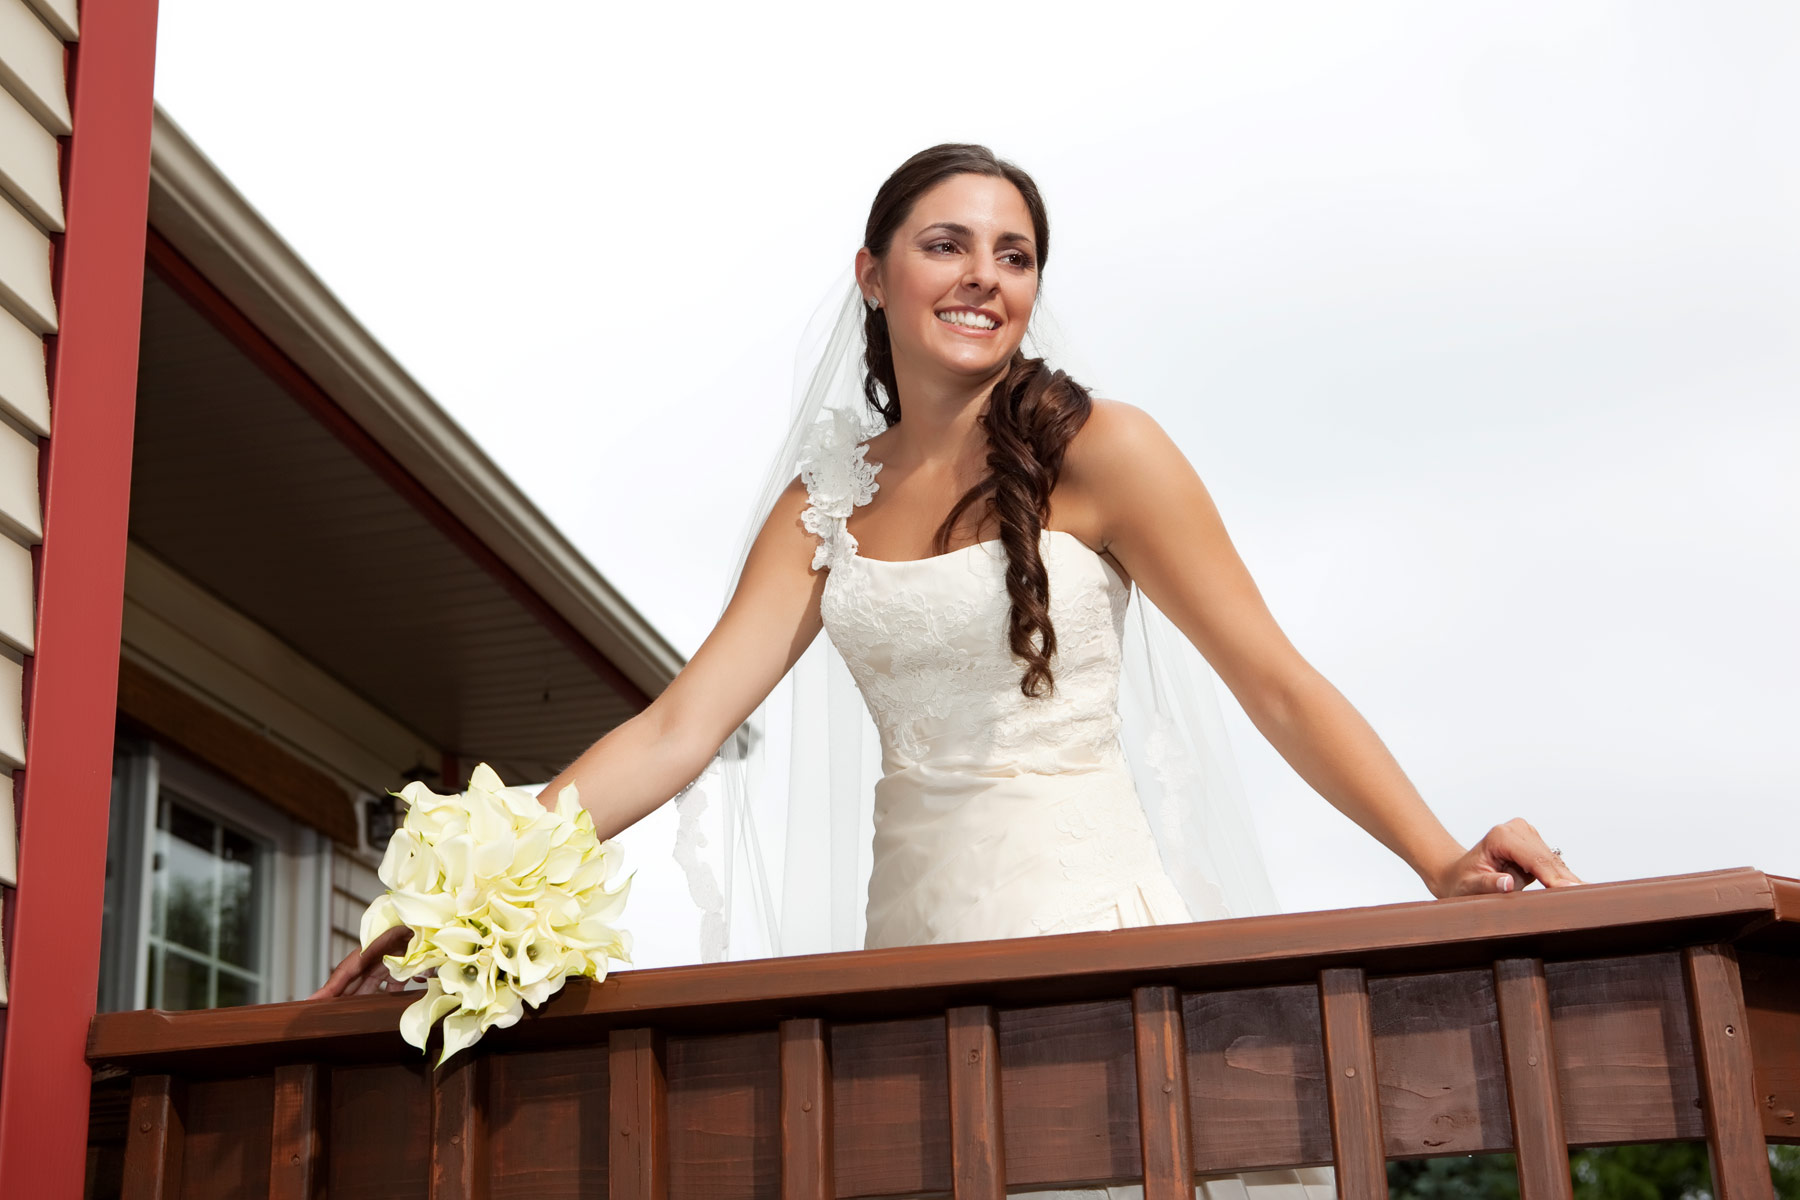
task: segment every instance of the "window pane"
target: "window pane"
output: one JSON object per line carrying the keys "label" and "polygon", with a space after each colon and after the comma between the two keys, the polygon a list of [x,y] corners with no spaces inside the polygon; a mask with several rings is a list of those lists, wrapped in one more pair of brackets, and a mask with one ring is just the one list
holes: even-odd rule
{"label": "window pane", "polygon": [[153,934],[206,955],[213,953],[215,922],[215,883],[218,861],[213,848],[217,827],[210,821],[163,794],[158,805],[158,833],[153,869]]}
{"label": "window pane", "polygon": [[256,844],[232,829],[222,831],[222,858],[220,878],[218,956],[222,961],[254,970],[259,964],[258,926],[259,908],[257,891]]}
{"label": "window pane", "polygon": [[[200,1009],[210,1007],[209,983],[210,970],[206,964],[195,960],[172,948],[164,948],[162,955],[162,981],[161,994],[155,1006],[167,1010]],[[152,947],[153,955],[157,948]]]}
{"label": "window pane", "polygon": [[217,976],[217,990],[216,1007],[224,1007],[258,1003],[258,986],[256,982],[237,975],[226,969],[220,969]]}

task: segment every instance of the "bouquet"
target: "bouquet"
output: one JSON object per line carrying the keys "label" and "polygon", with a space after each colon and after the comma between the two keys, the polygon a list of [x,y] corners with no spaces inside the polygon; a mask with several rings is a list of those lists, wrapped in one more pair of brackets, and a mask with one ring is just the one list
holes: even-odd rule
{"label": "bouquet", "polygon": [[383,958],[394,978],[404,981],[431,972],[426,991],[403,1013],[399,1027],[406,1041],[424,1051],[431,1026],[442,1018],[444,1033],[439,1065],[494,1027],[505,1028],[520,1020],[526,1002],[537,1008],[574,975],[604,980],[609,957],[629,963],[630,935],[614,925],[626,902],[630,879],[618,873],[623,853],[615,841],[599,842],[589,813],[579,805],[575,786],[564,787],[549,811],[527,789],[506,787],[484,762],[473,771],[467,790],[460,795],[438,796],[416,781],[395,794],[408,805],[404,821],[390,841],[378,874],[389,890],[370,905],[360,922],[363,947],[401,923],[414,932],[404,954]]}

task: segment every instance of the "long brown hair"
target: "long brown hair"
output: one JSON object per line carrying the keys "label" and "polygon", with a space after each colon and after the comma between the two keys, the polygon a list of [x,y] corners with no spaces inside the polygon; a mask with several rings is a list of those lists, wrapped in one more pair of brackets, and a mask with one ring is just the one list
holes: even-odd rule
{"label": "long brown hair", "polygon": [[[995,384],[979,420],[988,435],[987,475],[959,499],[935,535],[936,553],[944,553],[957,521],[971,505],[984,500],[997,521],[1007,559],[1006,584],[1010,599],[1009,642],[1012,653],[1026,664],[1020,686],[1028,698],[1053,693],[1055,683],[1050,663],[1056,652],[1056,637],[1049,613],[1049,579],[1040,551],[1041,536],[1067,445],[1093,411],[1089,391],[1062,372],[1016,349],[1002,378]],[[864,245],[877,259],[885,257],[895,234],[921,196],[946,179],[965,173],[1004,178],[1021,193],[1033,223],[1040,277],[1049,252],[1048,214],[1038,189],[1028,173],[978,144],[944,143],[916,153],[893,172],[877,192],[866,224]],[[903,419],[884,308],[865,313],[866,340],[864,394],[891,426]]]}

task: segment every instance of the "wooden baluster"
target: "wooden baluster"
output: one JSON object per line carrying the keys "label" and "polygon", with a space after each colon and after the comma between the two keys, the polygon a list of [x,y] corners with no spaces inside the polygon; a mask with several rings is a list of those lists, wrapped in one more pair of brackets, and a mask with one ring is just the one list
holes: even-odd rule
{"label": "wooden baluster", "polygon": [[781,1193],[783,1200],[833,1200],[835,1194],[832,1075],[828,1034],[823,1020],[795,1019],[782,1022],[779,1028],[781,1162]]}
{"label": "wooden baluster", "polygon": [[432,1135],[429,1197],[433,1200],[486,1200],[489,1194],[491,1167],[487,1122],[487,1102],[488,1058],[463,1049],[444,1066],[435,1069],[432,1081]]}
{"label": "wooden baluster", "polygon": [[953,1197],[957,1200],[1004,1200],[1005,1182],[997,1021],[994,1009],[988,1005],[951,1008],[946,1015],[948,1084],[950,1119]]}
{"label": "wooden baluster", "polygon": [[609,1036],[609,1200],[667,1200],[669,1168],[664,1036],[658,1031],[648,1028],[613,1030]]}
{"label": "wooden baluster", "polygon": [[1133,991],[1135,1050],[1145,1200],[1192,1200],[1195,1191],[1187,1073],[1187,1049],[1180,994],[1174,987],[1140,987]]}
{"label": "wooden baluster", "polygon": [[130,1115],[121,1194],[122,1200],[170,1200],[179,1195],[182,1181],[185,1130],[184,1125],[185,1090],[182,1081],[169,1075],[136,1076],[132,1084]]}
{"label": "wooden baluster", "polygon": [[1756,1083],[1743,994],[1735,950],[1728,944],[1689,946],[1683,956],[1703,1109],[1715,1194],[1718,1200],[1772,1200],[1773,1190],[1760,1112],[1756,1108]]}
{"label": "wooden baluster", "polygon": [[324,1200],[329,1172],[325,1149],[329,1124],[329,1070],[317,1062],[276,1067],[274,1081],[269,1200]]}
{"label": "wooden baluster", "polygon": [[1388,1196],[1385,1152],[1375,1068],[1369,996],[1364,972],[1359,968],[1332,968],[1321,971],[1319,983],[1331,1135],[1339,1197],[1343,1200],[1384,1200]]}
{"label": "wooden baluster", "polygon": [[1552,1033],[1552,1023],[1547,984],[1542,961],[1533,957],[1498,960],[1493,969],[1521,1200],[1572,1200],[1572,1182]]}

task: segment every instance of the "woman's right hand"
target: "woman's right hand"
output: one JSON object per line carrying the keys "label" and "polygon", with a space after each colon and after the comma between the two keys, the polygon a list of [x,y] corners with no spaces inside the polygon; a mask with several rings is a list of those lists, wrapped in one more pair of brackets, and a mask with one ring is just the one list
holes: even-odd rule
{"label": "woman's right hand", "polygon": [[405,988],[407,982],[393,978],[382,957],[402,953],[411,939],[412,930],[403,924],[382,933],[366,950],[353,951],[339,963],[323,986],[310,995],[308,999],[386,991],[397,992]]}

